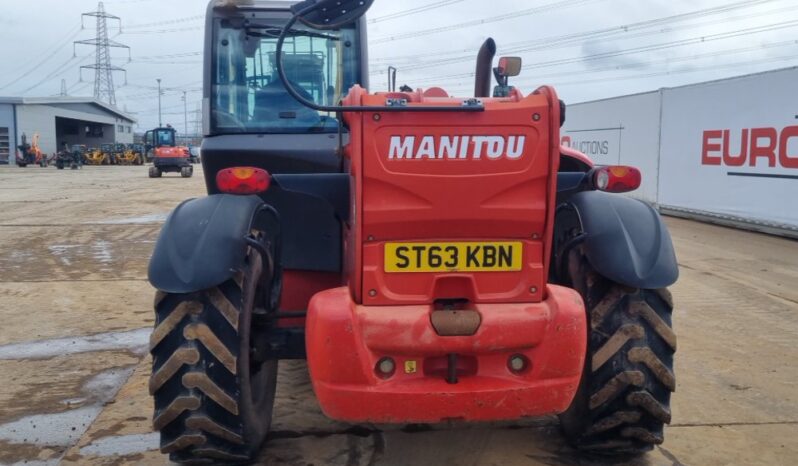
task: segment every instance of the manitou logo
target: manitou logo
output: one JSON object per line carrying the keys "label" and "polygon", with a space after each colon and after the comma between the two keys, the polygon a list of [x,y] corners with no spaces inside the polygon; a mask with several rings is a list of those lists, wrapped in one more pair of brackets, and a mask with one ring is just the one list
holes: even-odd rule
{"label": "manitou logo", "polygon": [[496,160],[503,158],[514,160],[520,159],[523,155],[526,136],[520,135],[518,136],[444,136],[440,137],[428,136],[421,137],[411,136],[391,136],[388,158],[393,159],[484,159]]}
{"label": "manitou logo", "polygon": [[760,164],[759,159],[764,159],[768,167],[779,167],[794,169],[798,169],[798,126],[789,126],[779,131],[775,128],[762,128],[744,129],[739,133],[734,134],[734,141],[730,130],[712,130],[703,132],[702,165],[723,165],[733,167],[739,167],[747,164],[753,168]]}

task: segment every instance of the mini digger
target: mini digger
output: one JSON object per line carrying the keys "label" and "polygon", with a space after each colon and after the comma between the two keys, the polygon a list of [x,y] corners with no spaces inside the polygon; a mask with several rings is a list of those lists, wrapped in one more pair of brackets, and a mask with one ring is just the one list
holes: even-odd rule
{"label": "mini digger", "polygon": [[522,69],[520,58],[495,59],[496,44],[488,39],[477,54],[475,96],[455,97],[440,88],[369,94],[365,12],[374,0],[310,0],[299,2],[213,0],[207,14],[202,161],[208,196],[183,202],[167,218],[155,247],[147,275],[155,289],[156,324],[149,343],[153,361],[149,390],[154,399],[154,428],[160,432],[160,450],[178,462],[246,463],[255,459],[271,427],[279,360],[305,359],[320,408],[330,418],[351,423],[422,423],[509,420],[532,416],[559,415],[564,436],[580,451],[617,455],[638,455],[663,441],[663,426],[671,421],[670,395],[676,387],[672,364],[677,340],[671,326],[672,298],[667,289],[679,275],[668,231],[654,208],[620,194],[640,186],[641,171],[627,166],[596,166],[587,156],[559,144],[566,109],[553,88],[545,85],[526,94],[509,83]]}
{"label": "mini digger", "polygon": [[193,174],[193,167],[190,162],[190,154],[187,147],[177,146],[176,139],[176,130],[172,127],[167,125],[167,127],[153,129],[145,133],[145,145],[148,159],[151,160],[153,165],[149,169],[149,178],[160,178],[163,173],[175,172],[180,173],[183,178],[190,178]]}

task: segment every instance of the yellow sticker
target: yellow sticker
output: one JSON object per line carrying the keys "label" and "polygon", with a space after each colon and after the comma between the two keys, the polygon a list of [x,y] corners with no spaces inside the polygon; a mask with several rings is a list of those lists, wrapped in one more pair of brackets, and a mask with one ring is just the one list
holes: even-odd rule
{"label": "yellow sticker", "polygon": [[413,374],[417,372],[417,364],[415,360],[408,360],[404,362],[405,373],[408,374]]}

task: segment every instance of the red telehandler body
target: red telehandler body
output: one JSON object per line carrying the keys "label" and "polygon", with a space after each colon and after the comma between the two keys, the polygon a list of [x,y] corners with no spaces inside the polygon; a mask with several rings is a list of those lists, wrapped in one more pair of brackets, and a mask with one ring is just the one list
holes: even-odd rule
{"label": "red telehandler body", "polygon": [[[640,453],[663,441],[663,425],[670,422],[669,399],[675,385],[672,369],[676,340],[670,325],[672,301],[667,289],[679,274],[668,232],[654,208],[618,194],[638,188],[642,176],[635,167],[595,167],[588,157],[558,145],[566,110],[553,88],[543,86],[526,95],[508,84],[521,70],[520,58],[502,58],[494,69],[495,43],[487,41],[478,55],[475,97],[453,97],[441,89],[368,94],[364,13],[374,0],[309,0],[287,6],[282,1],[211,1],[207,25],[205,97],[207,120],[202,159],[209,196],[184,202],[167,219],[150,263],[149,278],[156,290],[156,326],[150,341],[154,367],[149,388],[155,400],[154,428],[161,432],[161,449],[176,461],[248,462],[255,458],[271,426],[278,360],[306,358],[314,390],[324,413],[341,421],[379,423],[430,423],[451,420],[482,421],[559,414],[566,437],[580,450],[617,454]],[[490,98],[491,76],[498,82]]]}

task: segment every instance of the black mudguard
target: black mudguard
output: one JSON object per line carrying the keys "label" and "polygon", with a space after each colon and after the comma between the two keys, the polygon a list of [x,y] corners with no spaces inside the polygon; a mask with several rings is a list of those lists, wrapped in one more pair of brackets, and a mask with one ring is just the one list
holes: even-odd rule
{"label": "black mudguard", "polygon": [[150,282],[156,289],[170,293],[189,293],[215,287],[233,277],[234,273],[243,267],[247,250],[246,237],[249,233],[256,213],[265,204],[258,196],[239,196],[224,194],[217,194],[202,198],[185,201],[172,212],[166,221],[159,236],[149,265],[148,276]]}
{"label": "black mudguard", "polygon": [[598,191],[587,191],[574,194],[568,201],[578,213],[584,235],[584,247],[589,263],[601,275],[620,284],[635,288],[650,289],[665,288],[675,283],[679,276],[678,266],[670,235],[658,212],[646,203],[630,198]]}

